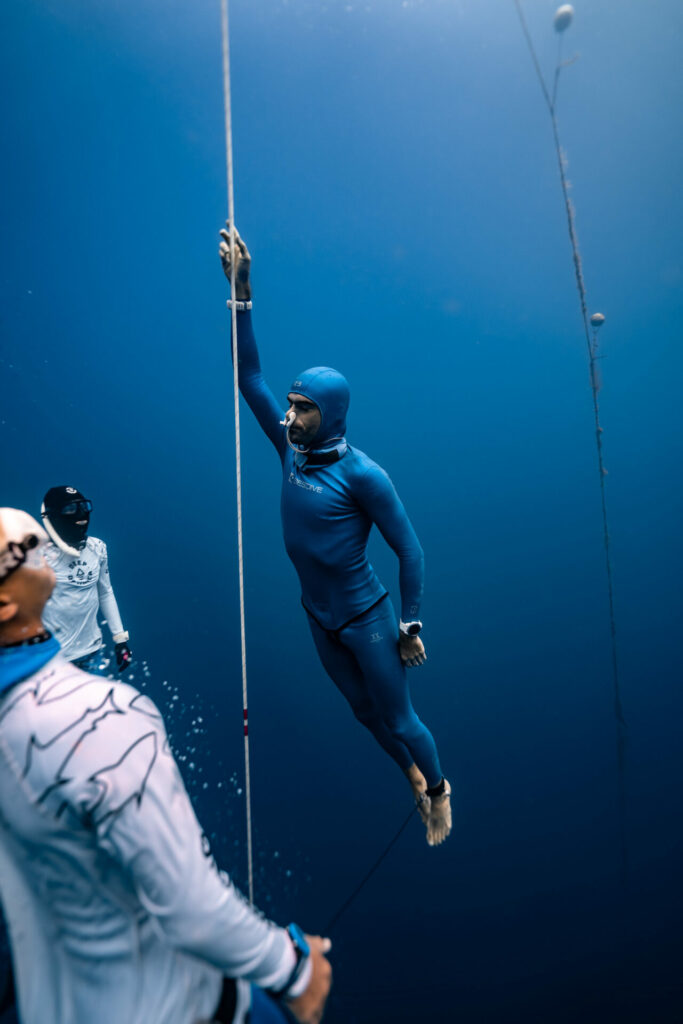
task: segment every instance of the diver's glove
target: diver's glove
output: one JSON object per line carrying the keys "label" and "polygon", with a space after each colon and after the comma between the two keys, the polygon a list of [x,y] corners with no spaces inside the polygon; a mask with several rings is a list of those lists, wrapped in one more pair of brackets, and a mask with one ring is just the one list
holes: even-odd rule
{"label": "diver's glove", "polygon": [[115,654],[117,663],[118,671],[123,672],[129,668],[132,662],[132,653],[127,643],[125,642],[115,643]]}

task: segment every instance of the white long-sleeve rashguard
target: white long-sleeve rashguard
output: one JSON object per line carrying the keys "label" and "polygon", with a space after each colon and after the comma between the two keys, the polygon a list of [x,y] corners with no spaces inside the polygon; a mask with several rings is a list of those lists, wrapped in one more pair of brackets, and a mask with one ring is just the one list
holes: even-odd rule
{"label": "white long-sleeve rashguard", "polygon": [[72,661],[97,651],[103,644],[102,634],[98,621],[98,612],[106,619],[115,642],[129,640],[124,629],[109,575],[107,548],[103,540],[90,536],[77,556],[62,551],[52,542],[45,545],[45,556],[56,577],[55,589],[44,610],[43,617],[44,624],[58,639],[65,657]]}
{"label": "white long-sleeve rashguard", "polygon": [[297,959],[286,931],[257,914],[217,867],[195,816],[167,740],[162,718],[151,700],[127,684],[85,674],[57,654],[39,671],[0,695],[0,892],[11,939],[21,1024],[191,1024],[210,1019],[220,997],[223,975],[250,980],[266,988],[283,988]]}

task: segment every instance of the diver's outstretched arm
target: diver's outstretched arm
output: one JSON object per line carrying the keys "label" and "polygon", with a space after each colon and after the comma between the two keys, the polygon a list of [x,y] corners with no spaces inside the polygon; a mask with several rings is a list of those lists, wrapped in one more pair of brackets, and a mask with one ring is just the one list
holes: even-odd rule
{"label": "diver's outstretched arm", "polygon": [[[286,449],[286,428],[281,424],[285,414],[264,379],[252,326],[250,310],[237,310],[238,380],[240,390],[262,429],[277,449],[281,457]],[[235,228],[235,293],[237,302],[251,302],[250,270],[251,258],[246,245]],[[231,271],[228,221],[228,229],[222,229],[219,253],[225,275],[230,281]]]}
{"label": "diver's outstretched arm", "polygon": [[220,872],[208,848],[208,843],[197,820],[172,753],[160,713],[149,698],[122,684],[115,697],[117,715],[108,714],[98,722],[98,741],[82,757],[61,797],[93,830],[96,844],[126,872],[144,909],[151,915],[170,946],[216,967],[231,978],[242,978],[282,995],[302,1024],[318,1024],[331,982],[331,969],[324,956],[330,947],[329,940],[313,937],[310,959],[296,975],[297,956],[288,932],[263,916],[242,897],[225,873]]}

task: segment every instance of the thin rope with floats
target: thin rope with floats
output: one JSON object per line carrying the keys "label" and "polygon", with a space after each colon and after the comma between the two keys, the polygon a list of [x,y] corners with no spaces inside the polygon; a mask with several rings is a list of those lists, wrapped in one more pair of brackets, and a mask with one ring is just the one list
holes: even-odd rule
{"label": "thin rope with floats", "polygon": [[248,724],[248,708],[243,545],[242,491],[241,474],[241,446],[238,377],[235,260],[234,174],[233,170],[232,115],[230,77],[228,0],[221,0],[223,80],[226,150],[226,163],[231,274],[230,278],[232,337],[233,385],[235,431],[237,528],[238,540],[238,559],[242,680],[245,780],[248,880],[249,901],[254,902],[252,831],[250,764]]}
{"label": "thin rope with floats", "polygon": [[614,604],[614,592],[605,486],[607,471],[604,465],[602,440],[603,430],[600,424],[598,394],[600,387],[598,344],[597,332],[604,319],[599,313],[589,318],[586,292],[575,222],[574,210],[569,193],[570,186],[566,174],[567,160],[560,144],[556,113],[557,90],[561,70],[577,58],[561,61],[561,28],[557,64],[554,75],[552,99],[547,88],[519,0],[514,0],[521,25],[550,116],[568,225],[576,282],[587,349],[594,416],[596,446],[599,474],[604,548],[608,595],[614,710],[616,729],[619,819],[622,884],[627,885],[629,863],[626,830],[626,790],[625,773],[626,751],[626,723],[623,712],[618,665],[616,620]]}
{"label": "thin rope with floats", "polygon": [[416,803],[396,833],[374,863],[341,906],[329,920],[324,929],[324,934],[329,934],[340,918],[351,905],[382,862],[384,860],[412,819],[418,807]]}

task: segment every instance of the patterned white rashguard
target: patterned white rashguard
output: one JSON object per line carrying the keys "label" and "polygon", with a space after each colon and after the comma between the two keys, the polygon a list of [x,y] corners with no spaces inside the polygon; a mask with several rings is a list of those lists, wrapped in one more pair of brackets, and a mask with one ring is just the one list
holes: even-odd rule
{"label": "patterned white rashguard", "polygon": [[[189,1024],[209,1020],[218,1003],[224,974],[278,990],[286,985],[297,960],[288,933],[257,913],[217,868],[197,820],[171,752],[160,713],[150,699],[127,684],[86,674],[57,654],[38,671],[0,693],[0,893],[11,939],[21,1024]],[[303,991],[310,978],[310,963],[295,992]]]}
{"label": "patterned white rashguard", "polygon": [[89,537],[78,555],[66,553],[50,542],[44,545],[45,558],[56,575],[56,586],[43,612],[43,623],[59,640],[65,658],[72,661],[97,651],[103,644],[102,634],[98,621],[99,611],[107,621],[115,643],[128,641],[128,633],[124,631],[110,579],[106,544],[98,538]]}

